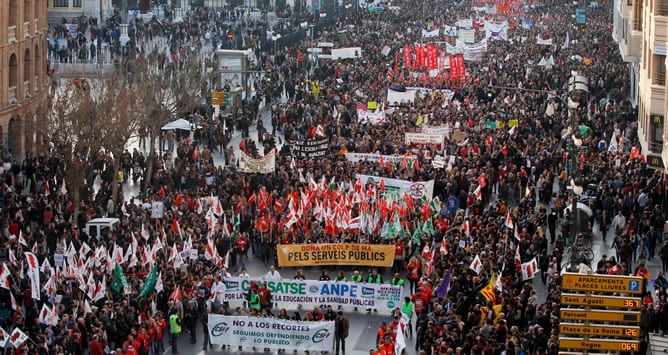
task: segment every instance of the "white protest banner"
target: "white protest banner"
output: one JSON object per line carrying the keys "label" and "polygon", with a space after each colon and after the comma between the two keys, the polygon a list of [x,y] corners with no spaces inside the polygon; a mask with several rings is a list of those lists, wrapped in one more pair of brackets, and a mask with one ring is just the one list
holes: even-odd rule
{"label": "white protest banner", "polygon": [[382,158],[385,162],[389,161],[395,163],[401,162],[405,159],[408,161],[416,159],[416,156],[392,155],[385,155],[369,153],[345,153],[346,160],[356,163],[356,162],[365,161],[377,162]]}
{"label": "white protest banner", "polygon": [[415,99],[416,91],[410,90],[403,91],[399,91],[393,90],[388,88],[387,93],[387,101],[390,106],[396,103],[412,103]]}
{"label": "white protest banner", "polygon": [[439,126],[431,126],[423,125],[422,128],[422,133],[428,134],[437,135],[449,136],[453,131],[453,129],[447,125]]}
{"label": "white protest banner", "polygon": [[439,29],[431,30],[433,31],[428,31],[424,29],[422,29],[422,37],[430,38],[433,37],[438,37],[439,35],[440,30]]}
{"label": "white protest banner", "polygon": [[537,44],[540,45],[544,45],[551,46],[553,42],[552,38],[547,39],[543,39],[539,36],[537,36],[536,41]]}
{"label": "white protest banner", "polygon": [[464,42],[465,43],[474,43],[475,41],[475,30],[473,29],[460,29],[459,32],[458,38]]}
{"label": "white protest banner", "polygon": [[331,60],[346,59],[352,59],[357,58],[362,56],[362,51],[361,47],[350,47],[346,48],[331,48]]}
{"label": "white protest banner", "polygon": [[434,180],[424,181],[411,181],[366,175],[356,174],[356,179],[359,179],[364,186],[368,182],[380,183],[381,178],[383,181],[386,189],[385,194],[390,194],[393,198],[398,199],[402,198],[404,192],[406,192],[415,199],[419,199],[425,196],[429,199],[431,199],[433,195],[434,185]]}
{"label": "white protest banner", "polygon": [[333,347],[335,325],[333,321],[319,322],[313,322],[284,320],[243,316],[227,316],[215,314],[208,314],[208,327],[211,344],[237,346],[271,348],[275,349],[315,351],[331,351]]}
{"label": "white protest banner", "polygon": [[250,156],[243,152],[241,152],[241,156],[239,160],[239,169],[241,172],[252,173],[260,173],[264,174],[271,173],[275,171],[275,150],[271,150],[270,152],[263,157],[256,159]]}
{"label": "white protest banner", "polygon": [[422,145],[435,146],[437,150],[441,151],[444,147],[444,136],[437,134],[431,134],[419,133],[405,132],[405,144],[413,146]]}
{"label": "white protest banner", "polygon": [[[402,287],[385,284],[363,284],[348,282],[285,279],[283,280],[267,280],[267,286],[272,295],[272,300],[281,305],[301,305],[306,308],[326,304],[371,308],[389,312],[400,306],[402,299]],[[265,282],[260,279],[249,279],[233,277],[225,279],[225,301],[234,306],[243,304],[249,291],[251,282]]]}

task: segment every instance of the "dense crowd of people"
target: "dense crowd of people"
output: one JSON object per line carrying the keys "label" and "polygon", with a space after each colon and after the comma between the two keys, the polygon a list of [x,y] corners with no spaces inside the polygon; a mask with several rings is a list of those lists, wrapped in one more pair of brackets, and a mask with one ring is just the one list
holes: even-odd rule
{"label": "dense crowd of people", "polygon": [[[466,62],[466,76],[453,81],[443,75],[431,78],[425,69],[414,68],[393,52],[413,43],[454,43],[454,38],[441,34],[438,41],[421,37],[422,30],[456,23],[459,19],[493,17],[473,11],[469,2],[398,2],[399,11],[354,11],[343,16],[319,38],[340,47],[361,46],[359,58],[315,61],[300,43],[270,55],[263,46],[267,23],[258,20],[246,28],[248,44],[256,47],[257,67],[265,69],[269,80],[256,80],[256,94],[232,117],[203,115],[202,128],[192,137],[165,136],[169,151],[148,158],[140,151],[122,156],[125,180],[152,158],[158,168],[152,176],[140,176],[143,188],[138,204],[111,193],[119,175],[110,170],[110,156],[97,156],[102,183],[91,200],[77,201],[62,186],[65,166],[56,156],[29,156],[3,166],[3,276],[0,324],[10,335],[16,327],[30,336],[15,353],[159,354],[170,337],[173,352],[182,326],[196,343],[196,325],[206,326],[208,312],[235,315],[273,313],[280,319],[337,319],[336,310],[316,308],[290,316],[285,308],[278,311],[261,288],[252,292],[245,307],[232,309],[217,297],[228,274],[223,264],[236,273],[252,258],[275,265],[277,244],[352,242],[395,245],[397,253],[391,275],[397,274],[408,296],[395,315],[379,328],[376,353],[390,355],[403,313],[409,322],[403,330],[415,340],[415,352],[427,354],[558,354],[561,261],[578,225],[591,238],[602,238],[618,251],[592,267],[597,273],[647,275],[644,262],[658,256],[667,265],[668,247],[662,244],[664,184],[661,173],[648,167],[638,149],[636,113],[628,99],[628,73],[611,35],[610,0],[587,10],[587,26],[568,25],[575,6],[549,0],[514,8],[504,19],[513,24],[504,40],[489,40],[482,59]],[[202,10],[187,23],[170,25],[152,23],[134,29],[139,54],[144,38],[153,41],[162,38],[173,53],[180,47],[217,47],[227,31],[220,12]],[[356,103],[383,102],[389,86],[451,90],[454,95],[426,94],[409,103],[388,103],[381,125],[359,120]],[[667,283],[660,272],[643,302],[641,346],[646,347],[648,332],[668,329]],[[384,198],[385,187],[378,183],[361,184],[355,174],[415,181],[434,180],[434,199],[402,196],[394,201]],[[407,145],[405,132],[418,132],[425,126],[450,126],[459,133],[446,136],[444,147]],[[277,149],[276,171],[266,174],[241,173],[236,168],[241,152],[258,157]],[[592,215],[578,222],[571,210],[570,176],[585,188]],[[542,281],[548,289],[547,299],[540,300],[530,281],[523,280],[520,265],[537,258]],[[120,224],[100,239],[86,235],[86,221],[102,216],[120,218]],[[27,250],[37,256],[41,266],[40,299],[34,299],[23,255]],[[293,142],[327,140],[327,149],[318,157],[298,157]],[[589,94],[570,97],[568,80],[573,70],[589,79]],[[265,110],[271,111],[271,128],[258,124],[258,142],[243,133]],[[163,283],[140,295],[156,265]],[[370,153],[381,158],[354,162],[345,158],[344,152]],[[237,125],[245,137],[239,147],[230,146],[230,133]],[[154,219],[152,207],[157,200],[164,204],[163,217]],[[479,293],[495,278],[493,297]],[[120,292],[116,263],[128,282]],[[40,314],[45,304],[56,315],[53,321]],[[398,163],[382,162],[386,155],[404,155]],[[99,33],[94,28],[91,33],[111,41],[118,33]],[[450,285],[444,293],[435,292],[447,275]],[[575,152],[571,136],[583,140],[583,148]],[[581,103],[572,113],[564,103],[570,99]],[[445,167],[434,164],[437,155],[451,160]],[[354,227],[340,221],[356,218],[365,221]],[[351,275],[365,282],[375,282],[373,275]],[[538,66],[540,59],[553,57],[554,65]],[[478,272],[470,267],[476,256],[483,263]],[[223,154],[225,164],[214,165],[215,154]],[[538,38],[553,40],[551,45],[536,44]],[[518,120],[517,128],[508,129],[509,120]],[[183,297],[173,297],[178,284]],[[211,255],[209,241],[215,245],[216,255]],[[209,346],[206,330],[203,349]]]}

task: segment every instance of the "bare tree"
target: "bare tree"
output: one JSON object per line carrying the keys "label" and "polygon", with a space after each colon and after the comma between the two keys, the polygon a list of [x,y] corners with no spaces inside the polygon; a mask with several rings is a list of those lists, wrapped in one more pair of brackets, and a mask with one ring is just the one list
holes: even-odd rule
{"label": "bare tree", "polygon": [[157,142],[162,126],[176,118],[188,116],[206,93],[206,75],[202,73],[201,66],[196,55],[186,59],[182,57],[177,60],[173,60],[161,65],[158,54],[154,52],[141,64],[137,66],[136,79],[151,86],[151,90],[148,93],[147,102],[150,103],[151,110],[142,127],[150,134],[150,150],[146,170],[145,178],[147,182],[152,178]]}
{"label": "bare tree", "polygon": [[[123,73],[115,73],[105,79],[74,80],[60,87],[52,99],[46,125],[42,129],[50,144],[51,153],[62,160],[65,165],[66,178],[78,212],[79,201],[87,199],[95,177],[93,164],[101,150],[112,152],[114,159],[114,173],[118,170],[119,159],[128,142],[137,132],[147,115],[146,90],[151,88],[147,85],[130,85]],[[117,184],[114,184],[113,195],[117,193]]]}

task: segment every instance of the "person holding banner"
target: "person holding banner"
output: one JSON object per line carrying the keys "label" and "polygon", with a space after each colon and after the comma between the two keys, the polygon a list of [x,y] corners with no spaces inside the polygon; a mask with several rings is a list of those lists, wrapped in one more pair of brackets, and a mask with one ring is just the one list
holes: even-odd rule
{"label": "person holding banner", "polygon": [[[369,283],[382,284],[383,282],[382,276],[379,274],[377,269],[373,269],[371,273],[367,278],[367,283]],[[370,313],[371,312],[371,308],[368,308],[365,312]],[[377,309],[374,308],[373,311],[377,313]]]}

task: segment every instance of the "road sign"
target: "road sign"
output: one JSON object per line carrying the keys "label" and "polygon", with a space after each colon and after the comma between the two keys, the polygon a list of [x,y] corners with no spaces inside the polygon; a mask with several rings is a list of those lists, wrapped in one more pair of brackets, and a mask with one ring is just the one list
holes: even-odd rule
{"label": "road sign", "polygon": [[228,32],[227,37],[229,40],[232,40],[234,35],[233,34],[232,32]]}
{"label": "road sign", "polygon": [[581,309],[561,309],[560,314],[562,319],[578,320],[620,322],[636,323],[640,322],[640,312],[624,311],[618,311],[596,310],[588,311]]}
{"label": "road sign", "polygon": [[641,299],[633,297],[611,296],[590,296],[574,294],[562,293],[561,298],[561,304],[566,305],[576,305],[600,307],[611,307],[631,309],[640,309],[642,305]]}
{"label": "road sign", "polygon": [[224,99],[225,97],[225,92],[223,91],[219,92],[212,92],[211,94],[211,98],[214,99]]}
{"label": "road sign", "polygon": [[641,294],[643,290],[642,283],[644,278],[632,276],[595,275],[580,274],[574,273],[564,273],[562,276],[562,288],[566,290],[589,291],[615,293],[626,293]]}
{"label": "road sign", "polygon": [[586,340],[575,338],[559,338],[559,347],[563,349],[570,349],[612,351],[637,352],[639,351],[639,340],[618,340],[606,339]]}
{"label": "road sign", "polygon": [[559,326],[560,334],[594,335],[605,337],[627,337],[638,338],[640,335],[640,328],[636,326],[627,326],[603,325],[599,324],[593,325],[588,325],[577,323],[567,323],[561,322]]}

